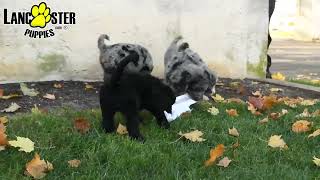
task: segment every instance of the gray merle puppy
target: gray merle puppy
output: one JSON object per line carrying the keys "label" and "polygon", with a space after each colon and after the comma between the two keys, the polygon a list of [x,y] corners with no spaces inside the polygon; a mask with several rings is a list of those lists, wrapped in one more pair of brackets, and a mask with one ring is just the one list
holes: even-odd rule
{"label": "gray merle puppy", "polygon": [[106,45],[103,40],[110,40],[109,36],[105,34],[102,34],[98,39],[98,47],[100,51],[100,58],[99,56],[100,63],[104,71],[104,79],[105,83],[111,82],[110,81],[111,75],[118,65],[123,58],[129,55],[129,51],[134,51],[138,54],[139,58],[137,62],[130,62],[126,67],[124,71],[127,72],[134,72],[150,74],[152,72],[153,68],[153,63],[152,58],[148,50],[140,45],[135,44],[119,43],[120,44]]}
{"label": "gray merle puppy", "polygon": [[121,60],[115,71],[112,73],[110,82],[103,85],[100,90],[100,103],[103,119],[102,124],[105,131],[109,133],[115,131],[114,120],[114,116],[116,112],[121,112],[126,116],[128,132],[131,138],[143,141],[144,139],[139,130],[139,124],[141,120],[138,115],[139,111],[144,109],[150,111],[155,117],[159,125],[165,128],[169,128],[169,124],[165,116],[164,111],[171,113],[171,108],[175,101],[175,96],[170,87],[165,84],[159,79],[149,74],[145,74],[129,72],[123,72],[127,64],[131,62],[135,62],[139,61],[139,54],[134,51],[128,51],[131,53]]}
{"label": "gray merle puppy", "polygon": [[178,42],[183,38],[180,36],[173,40],[173,41],[167,50],[165,54],[164,60],[165,68],[165,78],[167,82],[175,92],[177,96],[186,93],[190,95],[192,99],[197,100],[202,100],[204,95],[211,99],[211,93],[215,93],[215,86],[218,78],[214,72],[212,72],[198,54],[194,52],[189,48],[189,44],[184,42],[178,46]]}

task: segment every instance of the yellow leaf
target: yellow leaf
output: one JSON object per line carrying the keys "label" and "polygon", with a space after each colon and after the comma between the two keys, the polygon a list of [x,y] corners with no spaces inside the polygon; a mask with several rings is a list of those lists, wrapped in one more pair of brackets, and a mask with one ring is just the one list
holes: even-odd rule
{"label": "yellow leaf", "polygon": [[225,158],[221,159],[217,165],[217,166],[226,167],[224,168],[228,167],[232,160],[231,160],[227,157],[223,157]]}
{"label": "yellow leaf", "polygon": [[206,167],[212,165],[213,165],[217,158],[221,157],[223,155],[225,148],[223,144],[219,144],[215,149],[211,149],[210,152],[210,157],[206,162],[205,160],[205,165]]}
{"label": "yellow leaf", "polygon": [[307,108],[305,109],[304,109],[303,113],[300,114],[295,117],[303,118],[307,117],[311,117],[311,115],[308,110]]}
{"label": "yellow leaf", "polygon": [[282,73],[278,72],[276,74],[272,74],[272,79],[284,81],[286,78]]}
{"label": "yellow leaf", "polygon": [[316,163],[316,166],[320,166],[320,159],[315,157],[313,157],[313,161],[315,165]]}
{"label": "yellow leaf", "polygon": [[319,109],[314,112],[312,114],[313,117],[319,117],[320,115],[320,109]]}
{"label": "yellow leaf", "polygon": [[45,177],[47,172],[51,171],[53,170],[53,166],[50,162],[46,161],[40,159],[40,156],[36,153],[34,157],[31,161],[26,164],[26,169],[25,174],[32,177],[36,179],[40,179]]}
{"label": "yellow leaf", "polygon": [[194,131],[188,133],[184,133],[184,134],[181,132],[177,133],[181,136],[193,142],[202,142],[206,140],[201,137],[204,134],[201,131],[197,130]]}
{"label": "yellow leaf", "polygon": [[226,112],[228,115],[232,117],[239,116],[236,109],[232,109],[228,110],[227,108]]}
{"label": "yellow leaf", "polygon": [[10,141],[8,142],[10,146],[16,147],[20,148],[19,151],[23,151],[29,153],[33,151],[34,149],[34,142],[33,142],[28,138],[21,137],[17,137],[17,140],[15,141]]}
{"label": "yellow leaf", "polygon": [[7,100],[12,98],[21,97],[21,95],[15,94],[11,94],[6,96],[1,96],[0,99],[4,99]]}
{"label": "yellow leaf", "polygon": [[1,110],[1,112],[12,113],[16,111],[21,108],[18,104],[14,103],[11,103],[11,104],[8,108]]}
{"label": "yellow leaf", "polygon": [[300,120],[296,122],[292,125],[292,131],[296,133],[305,132],[307,132],[311,130],[312,123],[308,121],[304,120]]}
{"label": "yellow leaf", "polygon": [[55,100],[56,98],[54,94],[47,94],[42,97],[44,98],[52,100]]}
{"label": "yellow leaf", "polygon": [[119,124],[117,129],[117,133],[121,135],[129,134],[128,133],[126,126],[125,126],[120,123]]}
{"label": "yellow leaf", "polygon": [[271,88],[270,91],[273,92],[283,92],[284,90],[280,88]]}
{"label": "yellow leaf", "polygon": [[264,124],[269,122],[269,118],[267,117],[263,119],[258,122],[260,124]]}
{"label": "yellow leaf", "polygon": [[56,83],[52,86],[55,88],[60,89],[63,87],[62,84],[58,83]]}
{"label": "yellow leaf", "polygon": [[312,106],[316,104],[317,102],[317,100],[302,100],[300,103],[300,105],[305,106]]}
{"label": "yellow leaf", "polygon": [[288,147],[284,141],[281,137],[281,135],[275,135],[271,136],[268,142],[268,145],[274,148],[278,148],[283,149],[289,148]]}
{"label": "yellow leaf", "polygon": [[221,95],[217,94],[214,96],[211,97],[215,100],[213,101],[219,102],[223,102],[224,100],[224,99]]}
{"label": "yellow leaf", "polygon": [[93,85],[91,85],[87,83],[85,83],[85,90],[89,90],[94,89]]}
{"label": "yellow leaf", "polygon": [[26,84],[24,83],[20,83],[20,88],[24,95],[27,96],[32,96],[30,97],[36,96],[40,93],[34,89],[28,88]]}
{"label": "yellow leaf", "polygon": [[69,167],[75,168],[79,167],[79,166],[81,163],[81,161],[76,159],[72,160],[70,160],[68,161]]}
{"label": "yellow leaf", "polygon": [[216,115],[220,114],[219,113],[219,109],[215,108],[216,107],[212,107],[208,109],[208,112],[215,116]]}
{"label": "yellow leaf", "polygon": [[319,136],[320,134],[320,129],[317,129],[317,130],[313,132],[313,133],[308,136],[308,138],[315,137]]}
{"label": "yellow leaf", "polygon": [[236,136],[234,137],[239,137],[240,134],[239,133],[237,129],[233,127],[234,128],[227,130],[229,131],[229,135]]}
{"label": "yellow leaf", "polygon": [[1,117],[0,118],[0,124],[6,124],[8,122],[8,118],[5,116]]}

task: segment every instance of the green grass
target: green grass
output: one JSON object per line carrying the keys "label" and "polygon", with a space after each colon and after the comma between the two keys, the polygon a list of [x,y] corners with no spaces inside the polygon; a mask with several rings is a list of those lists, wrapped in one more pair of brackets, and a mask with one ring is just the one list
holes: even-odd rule
{"label": "green grass", "polygon": [[310,80],[305,80],[307,79],[301,80],[292,79],[288,81],[291,82],[301,84],[308,85],[316,87],[320,87],[320,83],[314,83]]}
{"label": "green grass", "polygon": [[[312,139],[307,139],[307,133],[298,134],[291,132],[291,124],[297,120],[295,116],[303,111],[304,107],[293,109],[285,108],[289,110],[289,114],[276,121],[272,121],[264,125],[260,125],[256,123],[264,117],[255,117],[248,112],[245,106],[234,104],[218,104],[214,106],[221,110],[219,115],[213,116],[206,112],[204,106],[196,106],[191,116],[178,119],[172,123],[169,130],[160,129],[150,117],[141,126],[141,130],[146,139],[144,144],[131,140],[127,137],[114,134],[105,134],[100,126],[101,116],[100,111],[92,110],[77,112],[71,109],[63,109],[47,115],[39,114],[32,114],[22,115],[11,118],[7,128],[9,139],[13,139],[17,136],[27,137],[35,142],[35,152],[39,153],[43,159],[50,161],[54,166],[54,170],[47,175],[45,179],[64,179],[68,180],[77,179],[160,179],[243,179],[320,179],[320,168],[315,166],[312,161],[314,155],[320,157],[320,137]],[[34,153],[23,153],[14,148],[9,148],[4,151],[0,151],[0,179],[31,179],[23,175],[25,164],[33,158]],[[224,155],[233,160],[228,168],[213,166],[204,168],[204,161],[208,159],[210,149],[218,144],[224,144],[227,148]],[[194,129],[200,130],[204,133],[205,143],[192,143],[181,139],[177,141],[179,131],[188,132]],[[72,122],[75,117],[85,117],[93,124],[89,134],[82,135],[74,130]],[[288,150],[272,149],[266,145],[270,135],[282,135],[289,148]],[[230,148],[238,139],[227,134],[228,128],[236,127],[240,134],[239,141],[241,145],[236,149]],[[68,168],[67,160],[76,159],[82,160],[79,168]],[[236,108],[241,116],[234,118],[226,115],[225,109]],[[310,118],[314,123],[313,130],[320,127],[320,118]],[[320,104],[309,108],[311,112],[320,108]],[[272,111],[280,111],[285,106],[277,106]]]}

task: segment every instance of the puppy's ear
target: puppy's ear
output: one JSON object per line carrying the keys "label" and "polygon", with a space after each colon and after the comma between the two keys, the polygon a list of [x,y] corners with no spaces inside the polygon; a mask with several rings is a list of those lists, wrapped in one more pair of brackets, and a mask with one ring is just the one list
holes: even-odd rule
{"label": "puppy's ear", "polygon": [[181,44],[178,49],[179,52],[183,51],[188,48],[189,48],[189,44],[186,42],[185,42]]}

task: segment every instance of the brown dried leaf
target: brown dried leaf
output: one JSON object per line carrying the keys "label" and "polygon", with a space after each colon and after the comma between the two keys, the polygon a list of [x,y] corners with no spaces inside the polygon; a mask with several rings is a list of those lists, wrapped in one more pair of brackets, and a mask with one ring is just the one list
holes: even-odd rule
{"label": "brown dried leaf", "polygon": [[73,159],[75,160],[70,160],[68,161],[69,167],[75,168],[79,167],[79,166],[81,163],[81,161],[77,159]]}
{"label": "brown dried leaf", "polygon": [[56,83],[52,86],[57,89],[61,89],[63,86],[63,85],[59,83]]}
{"label": "brown dried leaf", "polygon": [[250,96],[248,100],[249,100],[249,103],[253,105],[253,107],[257,109],[258,110],[262,110],[263,108],[263,98],[257,97],[259,98]]}
{"label": "brown dried leaf", "polygon": [[226,112],[229,116],[234,117],[235,117],[239,116],[236,109],[232,109],[228,110],[227,108]]}
{"label": "brown dried leaf", "polygon": [[263,119],[258,122],[258,124],[264,124],[269,122],[269,118],[267,117]]}
{"label": "brown dried leaf", "polygon": [[2,89],[0,89],[0,96],[1,98],[4,94],[4,90]]}
{"label": "brown dried leaf", "polygon": [[96,88],[92,87],[94,86],[87,83],[85,83],[85,90],[91,90]]}
{"label": "brown dried leaf", "polygon": [[241,146],[240,145],[239,140],[238,139],[237,142],[232,145],[232,148],[235,149]]}
{"label": "brown dried leaf", "polygon": [[0,118],[0,124],[6,124],[8,122],[8,118],[5,116],[1,117]]}
{"label": "brown dried leaf", "polygon": [[275,112],[277,113],[272,113],[269,115],[269,119],[270,118],[273,120],[277,120],[281,117],[281,113]]}
{"label": "brown dried leaf", "polygon": [[36,179],[40,179],[45,177],[48,172],[53,170],[53,166],[50,162],[42,160],[40,158],[39,154],[36,153],[34,157],[31,161],[26,164],[26,169],[25,174],[32,177]]}
{"label": "brown dried leaf", "polygon": [[56,98],[54,94],[48,94],[48,93],[42,97],[50,100],[55,100]]}
{"label": "brown dried leaf", "polygon": [[21,95],[15,94],[11,94],[6,96],[1,96],[0,99],[1,99],[7,100],[12,98],[23,97]]}
{"label": "brown dried leaf", "polygon": [[83,118],[76,118],[74,121],[74,128],[79,131],[79,132],[83,134],[87,133],[90,129],[90,125],[91,126],[87,119]]}
{"label": "brown dried leaf", "polygon": [[281,137],[281,135],[275,135],[271,136],[268,142],[268,145],[274,148],[287,149],[288,147],[284,141]]}
{"label": "brown dried leaf", "polygon": [[292,131],[296,133],[307,132],[311,130],[312,123],[308,121],[304,120],[300,120],[296,122],[292,125]]}
{"label": "brown dried leaf", "polygon": [[225,158],[221,159],[217,165],[217,166],[226,167],[224,168],[228,167],[232,160],[231,160],[227,157],[223,157]]}
{"label": "brown dried leaf", "polygon": [[255,91],[257,92],[252,92],[252,94],[253,96],[262,97],[262,95],[260,91]]}
{"label": "brown dried leaf", "polygon": [[221,157],[223,155],[225,148],[223,144],[219,144],[215,149],[211,149],[210,152],[210,157],[206,162],[205,160],[205,165],[206,167],[212,165],[213,165],[217,158]]}
{"label": "brown dried leaf", "polygon": [[128,133],[126,126],[125,126],[120,123],[119,124],[116,132],[121,135],[129,134]]}
{"label": "brown dried leaf", "polygon": [[237,88],[237,93],[243,96],[244,95],[245,95],[247,91],[245,86],[243,86],[245,85],[241,83],[238,89]]}

